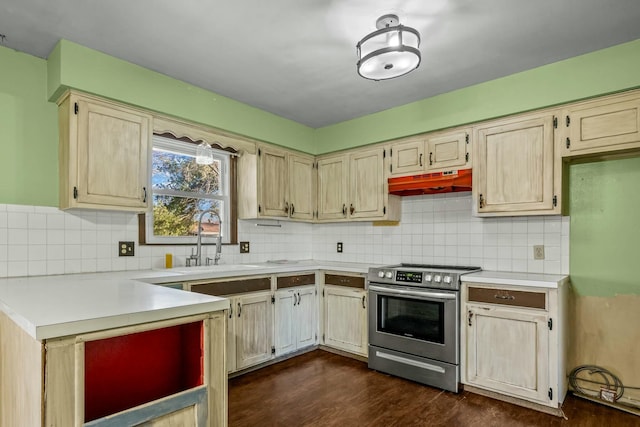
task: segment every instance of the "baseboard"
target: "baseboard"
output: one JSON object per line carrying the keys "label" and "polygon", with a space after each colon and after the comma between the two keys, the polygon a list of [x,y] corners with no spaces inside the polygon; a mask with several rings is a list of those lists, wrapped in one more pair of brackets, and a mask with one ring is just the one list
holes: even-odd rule
{"label": "baseboard", "polygon": [[319,349],[321,350],[346,357],[350,358],[364,362],[368,362],[368,358],[365,356],[360,355],[329,347],[320,344]]}
{"label": "baseboard", "polygon": [[555,408],[531,402],[526,400],[505,395],[491,391],[464,384],[463,389],[470,392],[502,401],[542,412],[567,419],[561,407]]}

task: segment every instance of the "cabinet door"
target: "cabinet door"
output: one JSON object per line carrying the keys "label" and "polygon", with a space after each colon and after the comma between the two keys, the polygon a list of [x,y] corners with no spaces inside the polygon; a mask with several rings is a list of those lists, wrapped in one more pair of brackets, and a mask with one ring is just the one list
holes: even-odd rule
{"label": "cabinet door", "polygon": [[254,293],[238,297],[236,307],[238,311],[236,321],[237,349],[236,361],[237,359],[237,369],[242,369],[265,361],[270,359],[272,355],[271,351],[272,343],[272,318],[271,297],[269,292],[262,292],[260,293]]}
{"label": "cabinet door", "polygon": [[297,296],[296,315],[295,319],[296,331],[296,344],[297,349],[307,347],[315,344],[316,340],[317,326],[317,315],[316,292],[315,287],[302,287],[295,290]]}
{"label": "cabinet door", "polygon": [[[94,100],[72,97],[71,101],[77,103],[77,157],[70,155],[70,162],[74,161],[77,169],[77,191],[75,199],[78,208],[83,204],[125,208],[143,209],[147,208],[147,168],[148,150],[150,146],[150,120],[149,116],[130,109]],[[71,143],[70,154],[74,151]]]}
{"label": "cabinet door", "polygon": [[275,292],[275,345],[276,357],[296,350],[295,325],[296,327],[295,312],[297,297],[294,290],[279,290]]}
{"label": "cabinet door", "polygon": [[383,160],[384,156],[382,147],[373,149],[360,151],[350,154],[350,160],[349,213],[350,218],[380,218],[384,216],[385,212],[384,200],[386,199],[385,188],[384,164]]}
{"label": "cabinet door", "polygon": [[320,159],[317,163],[317,189],[318,219],[321,220],[347,219],[348,185],[348,157],[342,156],[334,156]]}
{"label": "cabinet door", "polygon": [[289,203],[290,218],[312,220],[313,218],[314,202],[314,193],[313,189],[314,183],[314,162],[313,158],[291,154],[289,157],[289,192],[290,196]]}
{"label": "cabinet door", "polygon": [[519,397],[544,403],[548,403],[549,375],[549,333],[547,324],[548,314],[512,309],[467,305],[466,344],[466,379],[469,384]]}
{"label": "cabinet door", "polygon": [[467,151],[469,136],[468,132],[462,131],[434,136],[427,139],[427,153],[426,166],[428,170],[442,169],[446,168],[461,167],[466,165],[468,161],[468,156]]}
{"label": "cabinet door", "polygon": [[324,341],[326,345],[349,352],[366,355],[367,349],[366,303],[364,291],[339,287],[325,286],[325,316]]}
{"label": "cabinet door", "polygon": [[425,143],[424,139],[415,140],[395,143],[390,146],[390,159],[391,163],[390,172],[390,176],[401,176],[424,172],[424,153]]}
{"label": "cabinet door", "polygon": [[491,123],[476,128],[473,185],[474,202],[477,213],[559,213],[559,209],[553,201],[560,198],[554,192],[554,180],[560,180],[554,168],[554,139],[553,116],[547,114]]}
{"label": "cabinet door", "polygon": [[287,217],[289,210],[289,202],[287,201],[288,189],[288,174],[287,152],[275,149],[261,147],[259,150],[259,178],[258,182],[260,199],[260,216],[281,217]]}
{"label": "cabinet door", "polygon": [[568,138],[564,143],[563,156],[570,156],[584,154],[599,153],[640,147],[640,95],[634,93],[632,96],[616,97],[614,101],[609,98],[569,108],[566,114],[564,126],[568,126]]}

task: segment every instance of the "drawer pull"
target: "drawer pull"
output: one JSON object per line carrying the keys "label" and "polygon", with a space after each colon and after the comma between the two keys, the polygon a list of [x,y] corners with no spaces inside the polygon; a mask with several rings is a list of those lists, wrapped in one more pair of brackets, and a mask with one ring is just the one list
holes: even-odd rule
{"label": "drawer pull", "polygon": [[494,297],[495,299],[508,300],[515,300],[516,297],[512,295],[505,295],[495,294]]}

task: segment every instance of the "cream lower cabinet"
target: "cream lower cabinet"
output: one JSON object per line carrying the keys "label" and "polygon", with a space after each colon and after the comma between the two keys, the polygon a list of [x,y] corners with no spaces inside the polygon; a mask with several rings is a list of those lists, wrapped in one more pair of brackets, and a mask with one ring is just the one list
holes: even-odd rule
{"label": "cream lower cabinet", "polygon": [[59,102],[59,139],[60,209],[79,208],[135,211],[142,212],[148,207],[147,183],[149,179],[147,175],[147,165],[151,143],[151,115],[116,103],[69,91]]}
{"label": "cream lower cabinet", "polygon": [[316,343],[317,335],[317,303],[315,286],[303,286],[277,290],[275,294],[275,355],[279,356],[312,346]]}
{"label": "cream lower cabinet", "polygon": [[240,296],[234,298],[236,311],[235,320],[236,344],[236,366],[238,370],[267,361],[272,358],[274,351],[272,329],[272,309],[271,292],[259,292]]}
{"label": "cream lower cabinet", "polygon": [[227,313],[227,366],[228,372],[234,372],[270,360],[273,356],[274,351],[273,338],[273,308],[270,277],[242,277],[230,279],[204,280],[185,283],[185,290],[216,296],[226,296],[230,301],[230,309]]}
{"label": "cream lower cabinet", "polygon": [[560,214],[562,166],[559,150],[560,132],[555,128],[559,114],[554,111],[533,113],[485,123],[474,128],[473,212],[479,216]]}
{"label": "cream lower cabinet", "polygon": [[4,313],[0,313],[0,332],[4,342],[12,344],[4,348],[0,360],[3,393],[0,397],[0,426],[94,427],[143,425],[160,427],[165,426],[206,427],[227,425],[227,376],[225,366],[225,341],[226,317],[224,312],[210,313],[76,335],[37,341],[9,319]]}
{"label": "cream lower cabinet", "polygon": [[367,355],[368,338],[367,321],[367,297],[365,289],[356,289],[342,286],[324,285],[324,323],[323,342],[326,346],[363,356]]}
{"label": "cream lower cabinet", "polygon": [[565,352],[565,341],[566,289],[547,289],[468,283],[464,283],[462,294],[463,299],[461,333],[462,351],[462,382],[470,386],[556,409],[561,405],[567,390]]}

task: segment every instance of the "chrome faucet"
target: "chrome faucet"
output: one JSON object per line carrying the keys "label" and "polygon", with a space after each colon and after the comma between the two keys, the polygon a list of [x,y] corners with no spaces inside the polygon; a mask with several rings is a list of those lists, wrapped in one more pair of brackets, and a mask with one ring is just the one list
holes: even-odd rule
{"label": "chrome faucet", "polygon": [[[187,259],[186,265],[191,267],[191,261],[195,261],[195,266],[199,266],[202,265],[202,254],[201,250],[202,242],[202,220],[205,214],[209,213],[216,216],[220,226],[216,242],[216,252],[213,260],[215,265],[217,265],[221,256],[221,241],[222,221],[218,213],[210,208],[201,212],[198,219],[196,254],[192,254]],[[206,266],[210,264],[211,258],[207,257],[205,261]]]}

